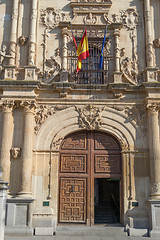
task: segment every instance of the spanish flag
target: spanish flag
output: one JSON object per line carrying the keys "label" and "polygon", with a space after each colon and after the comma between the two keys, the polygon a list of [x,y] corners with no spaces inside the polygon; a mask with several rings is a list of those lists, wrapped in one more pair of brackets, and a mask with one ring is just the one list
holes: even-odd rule
{"label": "spanish flag", "polygon": [[77,73],[81,70],[82,66],[82,60],[83,60],[89,57],[88,41],[87,36],[87,31],[85,27],[85,31],[80,43],[77,49],[78,60],[77,67]]}

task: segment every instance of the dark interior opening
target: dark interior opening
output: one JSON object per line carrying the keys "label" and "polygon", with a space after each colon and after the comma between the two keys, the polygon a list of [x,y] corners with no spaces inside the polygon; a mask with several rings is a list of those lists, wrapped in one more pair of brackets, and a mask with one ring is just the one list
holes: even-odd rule
{"label": "dark interior opening", "polygon": [[100,178],[96,178],[94,182],[94,211],[95,217],[94,215],[95,223],[118,223],[120,220],[120,203],[119,184],[119,179]]}

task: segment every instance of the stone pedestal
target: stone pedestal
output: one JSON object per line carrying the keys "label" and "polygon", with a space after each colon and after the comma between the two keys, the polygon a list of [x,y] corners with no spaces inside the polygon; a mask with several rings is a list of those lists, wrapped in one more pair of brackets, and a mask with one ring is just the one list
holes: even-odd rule
{"label": "stone pedestal", "polygon": [[6,226],[5,233],[10,234],[27,234],[31,235],[33,234],[32,225],[32,204],[34,200],[34,199],[15,198],[13,199],[7,199],[7,209],[6,222]]}
{"label": "stone pedestal", "polygon": [[3,181],[4,180],[0,179],[0,240],[3,240],[4,238],[5,221],[5,217],[6,205],[7,191],[8,187],[8,183]]}
{"label": "stone pedestal", "polygon": [[16,79],[15,72],[16,71],[15,68],[17,67],[13,66],[5,66],[4,71],[4,79],[7,80],[15,80]]}
{"label": "stone pedestal", "polygon": [[150,208],[150,218],[151,226],[150,237],[159,237],[160,239],[160,200],[149,200]]}
{"label": "stone pedestal", "polygon": [[32,80],[30,81],[34,80],[38,80],[36,79],[35,70],[35,66],[28,66],[26,67],[25,68],[25,80],[29,81]]}
{"label": "stone pedestal", "polygon": [[145,71],[145,78],[147,82],[153,82],[157,81],[158,77],[157,74],[157,70],[159,69],[155,68],[147,67]]}

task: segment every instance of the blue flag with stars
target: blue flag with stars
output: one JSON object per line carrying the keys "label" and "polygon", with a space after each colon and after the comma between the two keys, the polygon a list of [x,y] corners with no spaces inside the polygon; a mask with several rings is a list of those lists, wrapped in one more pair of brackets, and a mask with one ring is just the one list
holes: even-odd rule
{"label": "blue flag with stars", "polygon": [[101,54],[100,55],[100,59],[98,67],[101,71],[102,70],[103,62],[103,51],[106,38],[107,27],[107,23],[106,25],[106,29],[105,30],[104,37],[102,45]]}

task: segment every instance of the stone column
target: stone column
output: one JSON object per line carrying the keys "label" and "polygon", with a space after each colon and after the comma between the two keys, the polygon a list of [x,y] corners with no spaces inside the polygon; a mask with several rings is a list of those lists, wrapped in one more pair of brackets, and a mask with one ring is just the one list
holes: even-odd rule
{"label": "stone column", "polygon": [[[8,183],[3,181],[1,178],[0,178],[0,240],[3,240],[4,238],[5,222],[5,217],[6,201],[7,195]],[[0,177],[1,177],[2,173],[1,175],[1,169],[0,171]]]}
{"label": "stone column", "polygon": [[10,41],[10,45],[9,54],[13,57],[9,59],[9,65],[13,66],[15,65],[16,51],[17,34],[17,30],[18,14],[18,4],[19,0],[13,0],[12,11],[12,17],[11,28]]}
{"label": "stone column", "polygon": [[21,105],[24,109],[24,128],[23,132],[24,136],[23,136],[22,155],[22,182],[20,195],[24,195],[24,197],[31,196],[31,187],[32,169],[32,158],[33,142],[34,124],[34,116],[35,102],[33,101],[25,101],[27,102],[22,102]]}
{"label": "stone column", "polygon": [[2,124],[2,140],[0,158],[0,166],[2,169],[3,173],[2,177],[5,181],[9,182],[10,180],[10,150],[12,145],[12,141],[13,123],[12,111],[13,109],[13,101],[7,101],[3,102],[1,106],[2,106],[3,121]]}
{"label": "stone column", "polygon": [[37,0],[32,0],[31,11],[30,29],[29,44],[29,48],[28,65],[30,66],[34,66],[35,64],[35,57],[36,41],[36,32],[37,16]]}
{"label": "stone column", "polygon": [[152,104],[148,105],[148,133],[149,143],[150,161],[150,169],[151,187],[151,198],[155,199],[155,198],[160,200],[160,147],[159,142],[160,144],[159,137],[159,132],[158,113],[158,107],[155,105],[150,105]]}
{"label": "stone column", "polygon": [[120,30],[122,26],[122,24],[118,23],[113,23],[112,26],[114,30],[114,34],[113,32],[114,38],[114,74],[113,72],[114,78],[114,83],[121,83],[122,81],[122,73],[120,71],[120,53],[119,44]]}
{"label": "stone column", "polygon": [[153,67],[154,65],[154,61],[153,48],[152,37],[152,33],[151,20],[150,2],[150,1],[151,0],[144,0],[144,10],[145,22],[145,26],[146,42],[146,54],[147,60],[146,58],[147,66],[148,67]]}
{"label": "stone column", "polygon": [[67,48],[68,38],[68,34],[67,27],[66,27],[62,29],[62,37],[63,41],[62,54],[62,72],[60,74],[61,78],[60,76],[60,81],[63,82],[68,82],[68,76],[67,61],[67,54],[68,56]]}
{"label": "stone column", "polygon": [[155,56],[153,50],[153,37],[152,32],[153,32],[152,28],[151,19],[151,4],[150,0],[144,0],[144,8],[145,26],[145,31],[146,49],[146,80],[149,81],[153,81],[157,80],[157,68],[155,66]]}

